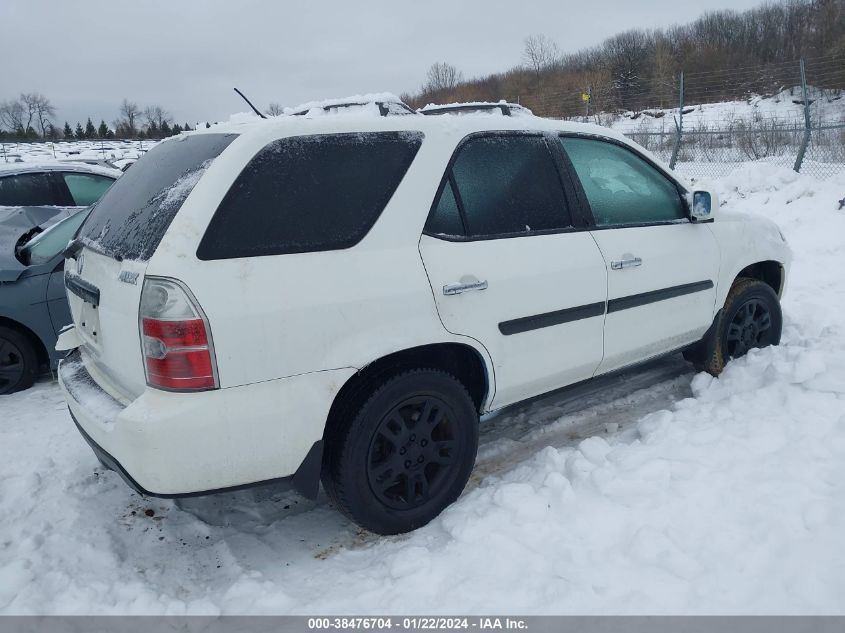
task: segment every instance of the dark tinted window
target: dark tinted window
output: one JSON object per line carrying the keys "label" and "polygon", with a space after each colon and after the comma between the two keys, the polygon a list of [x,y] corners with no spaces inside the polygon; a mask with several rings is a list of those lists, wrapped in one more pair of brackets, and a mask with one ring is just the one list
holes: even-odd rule
{"label": "dark tinted window", "polygon": [[179,209],[213,159],[219,155],[237,136],[230,134],[198,134],[179,137],[162,142],[142,157],[110,187],[95,206],[78,234],[88,245],[113,257],[147,260],[152,255]]}
{"label": "dark tinted window", "polygon": [[422,134],[414,132],[393,132],[306,136],[280,139],[264,147],[246,167],[227,193],[211,221],[197,252],[199,259],[220,259],[341,249],[352,246],[362,239],[374,224],[398,186],[421,144]]}
{"label": "dark tinted window", "polygon": [[686,218],[686,211],[676,186],[654,167],[631,151],[612,143],[586,138],[564,137],[561,141],[574,167],[588,199],[596,224],[602,226],[649,223],[677,220]]}
{"label": "dark tinted window", "polygon": [[462,204],[469,234],[475,236],[523,233],[571,227],[571,220],[557,169],[542,136],[501,135],[472,138],[462,146],[452,168],[459,199]]}
{"label": "dark tinted window", "polygon": [[0,206],[50,206],[58,204],[51,187],[48,175],[44,173],[28,173],[12,176],[0,177]]}
{"label": "dark tinted window", "polygon": [[436,206],[432,209],[425,227],[426,232],[433,234],[450,235],[464,235],[465,233],[454,193],[450,182],[447,181]]}

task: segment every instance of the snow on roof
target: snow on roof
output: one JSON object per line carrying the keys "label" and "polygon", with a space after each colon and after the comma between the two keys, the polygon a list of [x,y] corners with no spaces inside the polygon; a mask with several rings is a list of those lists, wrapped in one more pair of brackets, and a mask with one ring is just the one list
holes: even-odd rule
{"label": "snow on roof", "polygon": [[[618,131],[594,124],[537,117],[528,108],[505,102],[475,102],[440,105],[441,108],[460,106],[487,108],[504,104],[518,110],[519,116],[491,116],[490,112],[476,111],[465,112],[458,116],[382,116],[376,103],[402,103],[397,97],[390,93],[376,93],[304,103],[294,108],[286,108],[284,115],[263,119],[252,113],[238,113],[230,117],[228,121],[192,132],[185,132],[162,142],[169,142],[183,135],[210,133],[230,133],[260,137],[265,136],[268,141],[281,136],[307,134],[324,134],[378,131],[420,131],[430,136],[462,137],[475,132],[513,130],[529,130],[589,134],[617,140],[635,147],[667,171],[672,172],[660,158],[633,142]],[[341,108],[326,114],[325,108],[350,103],[367,104],[372,107]],[[675,172],[675,177],[685,184],[684,178]],[[303,117],[290,115],[305,111]]]}
{"label": "snow on roof", "polygon": [[[331,98],[322,100],[306,102],[294,107],[287,107],[283,109],[284,115],[293,115],[301,112],[318,111],[323,111],[334,106],[341,106],[351,104],[360,104],[395,103],[402,104],[402,100],[394,94],[389,92],[384,92],[380,93],[371,93],[356,95],[340,98]],[[374,114],[379,114],[377,108]]]}

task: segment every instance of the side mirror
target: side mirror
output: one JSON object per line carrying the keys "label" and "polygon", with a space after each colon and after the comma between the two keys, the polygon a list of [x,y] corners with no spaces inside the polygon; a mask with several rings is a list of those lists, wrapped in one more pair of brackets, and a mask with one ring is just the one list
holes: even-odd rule
{"label": "side mirror", "polygon": [[703,190],[698,190],[688,195],[688,199],[691,218],[695,221],[703,221],[712,219],[714,208],[714,197],[709,191]]}

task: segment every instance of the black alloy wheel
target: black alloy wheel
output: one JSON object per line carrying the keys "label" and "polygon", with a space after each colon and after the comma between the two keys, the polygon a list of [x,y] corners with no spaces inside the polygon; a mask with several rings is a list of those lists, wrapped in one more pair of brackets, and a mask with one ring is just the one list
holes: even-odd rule
{"label": "black alloy wheel", "polygon": [[0,325],[0,395],[13,393],[30,387],[34,382],[38,372],[38,357],[29,339],[24,335],[16,330]]}
{"label": "black alloy wheel", "polygon": [[478,442],[478,409],[464,385],[447,371],[431,368],[415,368],[375,378],[339,406],[328,423],[324,437],[324,454],[322,480],[325,490],[338,509],[362,527],[380,534],[395,534],[410,531],[426,524],[457,499],[467,483],[474,464]]}
{"label": "black alloy wheel", "polygon": [[458,447],[461,438],[455,431],[455,414],[446,402],[433,395],[412,397],[393,408],[381,421],[371,442],[367,462],[368,481],[376,497],[387,506],[399,510],[405,510],[418,507],[437,495],[448,480],[448,474],[459,452]]}
{"label": "black alloy wheel", "polygon": [[773,333],[771,312],[766,302],[758,298],[751,298],[739,306],[727,328],[727,350],[729,358],[738,358],[745,355],[751,348],[761,348],[770,345]]}

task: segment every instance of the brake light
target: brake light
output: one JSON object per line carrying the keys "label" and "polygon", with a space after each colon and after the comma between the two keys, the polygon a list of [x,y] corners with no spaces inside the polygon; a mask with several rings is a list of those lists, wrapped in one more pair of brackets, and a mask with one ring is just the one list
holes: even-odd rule
{"label": "brake light", "polygon": [[142,288],[140,311],[140,324],[147,385],[173,391],[199,391],[219,388],[211,335],[207,320],[195,298],[180,282],[166,278],[147,277]]}

